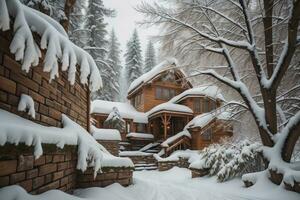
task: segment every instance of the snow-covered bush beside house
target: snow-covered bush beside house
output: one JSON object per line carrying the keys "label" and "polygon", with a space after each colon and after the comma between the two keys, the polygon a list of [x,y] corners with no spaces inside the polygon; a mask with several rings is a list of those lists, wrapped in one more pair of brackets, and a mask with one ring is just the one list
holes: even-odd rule
{"label": "snow-covered bush beside house", "polygon": [[91,126],[90,131],[93,136],[96,140],[110,140],[121,141],[121,137],[120,132],[116,129],[101,129],[94,127],[96,126]]}
{"label": "snow-covered bush beside house", "polygon": [[210,176],[217,176],[218,181],[222,182],[247,173],[260,171],[264,169],[262,158],[260,154],[261,150],[261,144],[255,142],[253,143],[247,140],[238,142],[237,144],[232,144],[228,142],[221,144],[214,144],[202,150],[200,159],[196,160],[190,164],[189,168],[194,169],[208,170]]}
{"label": "snow-covered bush beside house", "polygon": [[[2,31],[6,31],[10,29],[10,23],[12,23],[14,31],[12,40],[10,46],[11,53],[14,54],[17,61],[21,61],[22,65],[22,70],[28,72],[32,66],[36,66],[39,64],[41,55],[41,49],[45,51],[45,56],[43,60],[43,71],[50,72],[50,81],[59,76],[59,63],[61,63],[61,71],[68,71],[68,79],[72,85],[75,83],[75,77],[77,69],[77,63],[80,67],[80,81],[83,85],[89,83],[91,91],[97,91],[102,85],[101,77],[98,69],[92,57],[88,53],[71,42],[68,38],[67,34],[61,25],[50,17],[24,5],[17,0],[2,0],[0,3],[0,28]],[[33,35],[35,32],[41,37],[40,44],[36,42]],[[10,20],[14,18],[14,22]]]}
{"label": "snow-covered bush beside house", "polygon": [[94,169],[94,175],[96,176],[97,172],[101,171],[101,167],[133,167],[133,164],[131,160],[127,158],[119,158],[112,155],[101,145],[83,128],[65,115],[62,116],[62,120],[63,128],[49,127],[41,125],[20,117],[16,115],[0,109],[0,125],[1,129],[0,136],[0,145],[2,146],[6,144],[13,144],[17,145],[23,143],[28,146],[34,146],[34,154],[35,158],[39,158],[43,153],[42,144],[54,144],[58,147],[63,149],[65,145],[78,145],[78,154],[77,169],[84,171],[91,165]]}
{"label": "snow-covered bush beside house", "polygon": [[18,106],[18,111],[24,111],[24,112],[28,111],[28,115],[30,115],[34,120],[35,118],[35,113],[34,102],[31,96],[25,94],[21,94],[20,100]]}

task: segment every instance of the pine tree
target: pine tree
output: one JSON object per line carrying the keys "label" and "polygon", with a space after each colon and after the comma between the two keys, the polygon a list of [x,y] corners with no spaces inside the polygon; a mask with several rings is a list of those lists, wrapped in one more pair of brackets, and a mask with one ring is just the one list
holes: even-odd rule
{"label": "pine tree", "polygon": [[130,83],[140,76],[142,73],[142,63],[141,48],[139,39],[138,34],[136,28],[131,38],[127,44],[127,50],[125,56],[126,68],[127,76],[129,83]]}
{"label": "pine tree", "polygon": [[143,72],[145,73],[151,70],[156,64],[155,50],[152,42],[150,40],[147,45],[146,51],[145,54],[145,62]]}
{"label": "pine tree", "polygon": [[121,53],[120,46],[120,45],[113,29],[112,29],[109,40],[108,51],[107,63],[111,66],[111,72],[109,88],[111,90],[113,98],[112,100],[116,101],[120,100],[120,94],[119,96],[120,91],[119,80],[121,68],[120,53]]}
{"label": "pine tree", "polygon": [[113,107],[113,109],[112,111],[107,118],[104,123],[104,125],[106,128],[110,128],[120,130],[118,131],[123,132],[125,128],[125,122],[122,118],[117,107]]}

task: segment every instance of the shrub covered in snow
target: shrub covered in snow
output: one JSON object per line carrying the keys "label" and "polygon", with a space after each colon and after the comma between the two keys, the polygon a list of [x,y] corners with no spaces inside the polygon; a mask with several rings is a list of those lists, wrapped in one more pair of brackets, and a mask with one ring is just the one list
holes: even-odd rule
{"label": "shrub covered in snow", "polygon": [[121,133],[125,128],[125,121],[123,120],[117,107],[113,107],[113,109],[112,111],[108,116],[104,123],[104,125],[105,127],[119,130]]}
{"label": "shrub covered in snow", "polygon": [[246,173],[260,171],[264,169],[262,158],[260,153],[260,149],[261,145],[256,142],[253,143],[248,140],[244,140],[234,145],[230,143],[216,144],[211,145],[203,150],[201,153],[202,154],[201,159],[191,163],[190,168],[199,169],[209,170],[209,175],[212,176],[216,175],[218,180],[218,181],[222,182],[230,179],[236,177],[241,176]]}

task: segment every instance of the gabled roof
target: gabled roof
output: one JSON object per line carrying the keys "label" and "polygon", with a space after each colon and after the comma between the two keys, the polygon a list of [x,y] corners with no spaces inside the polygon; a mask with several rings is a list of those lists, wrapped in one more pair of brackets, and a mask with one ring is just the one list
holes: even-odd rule
{"label": "gabled roof", "polygon": [[140,88],[145,84],[150,82],[164,72],[170,70],[175,70],[181,73],[183,77],[187,75],[180,69],[175,68],[177,63],[176,59],[172,58],[171,58],[162,62],[154,67],[148,72],[142,75],[138,78],[133,81],[130,85],[128,89],[128,93],[126,94],[130,95],[131,94]]}
{"label": "gabled roof", "polygon": [[138,123],[148,123],[148,119],[146,114],[141,112],[138,112],[133,106],[126,102],[115,102],[100,100],[94,100],[91,104],[91,115],[92,113],[97,114],[110,114],[113,110],[113,109],[115,106],[118,110],[122,118],[131,119],[135,122]]}
{"label": "gabled roof", "polygon": [[193,114],[193,111],[188,107],[184,105],[176,104],[171,102],[167,102],[158,105],[154,107],[149,111],[146,113],[148,117],[156,113],[163,112],[161,111],[173,112],[189,114]]}
{"label": "gabled roof", "polygon": [[224,98],[220,91],[220,89],[216,86],[197,86],[199,87],[192,88],[185,91],[174,97],[170,100],[170,102],[175,103],[177,103],[189,97],[204,96],[208,97],[215,100],[218,99],[224,101],[226,100]]}

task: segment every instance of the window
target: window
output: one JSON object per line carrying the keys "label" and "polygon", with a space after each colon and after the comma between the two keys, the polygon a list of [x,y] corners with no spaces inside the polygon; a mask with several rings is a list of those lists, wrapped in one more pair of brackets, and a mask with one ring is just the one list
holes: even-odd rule
{"label": "window", "polygon": [[203,113],[210,112],[209,105],[209,101],[206,97],[204,100],[203,98]]}
{"label": "window", "polygon": [[168,100],[175,96],[176,96],[176,92],[175,89],[160,87],[156,87],[156,89],[155,93],[156,99],[163,100]]}
{"label": "window", "polygon": [[194,112],[197,113],[201,113],[201,102],[200,98],[194,98]]}
{"label": "window", "polygon": [[145,124],[138,123],[136,126],[136,132],[145,133],[146,131]]}
{"label": "window", "polygon": [[204,140],[211,141],[212,139],[212,128],[209,128],[205,130],[202,134],[202,139]]}
{"label": "window", "polygon": [[139,107],[142,102],[142,94],[140,93],[136,95],[131,101],[131,103],[135,108]]}

